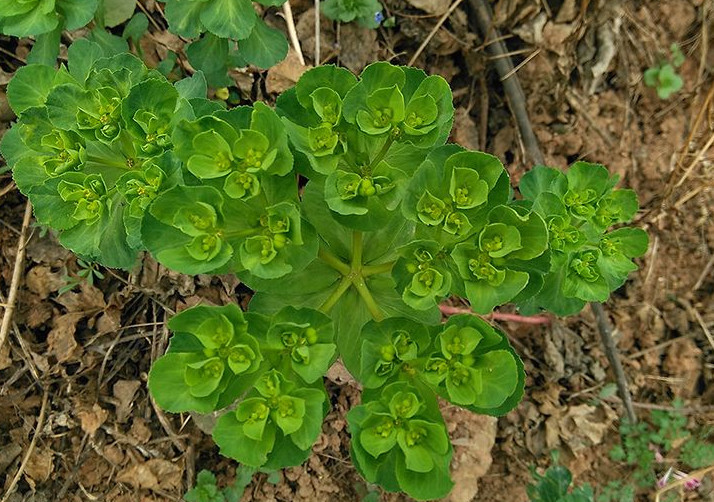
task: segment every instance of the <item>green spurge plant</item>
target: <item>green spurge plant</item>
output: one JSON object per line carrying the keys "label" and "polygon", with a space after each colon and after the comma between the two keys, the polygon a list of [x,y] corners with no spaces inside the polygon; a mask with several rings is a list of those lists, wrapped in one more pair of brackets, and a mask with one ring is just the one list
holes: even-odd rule
{"label": "green spurge plant", "polygon": [[[227,74],[228,69],[252,64],[262,68],[267,68],[281,61],[287,53],[288,43],[283,33],[277,29],[269,27],[257,13],[251,0],[160,0],[166,4],[165,13],[171,31],[181,36],[189,38],[201,38],[186,47],[187,56],[194,67],[203,71],[211,84],[216,86],[229,85],[231,81]],[[258,4],[266,7],[282,5],[286,0],[257,0]]]}
{"label": "green spurge plant", "polygon": [[446,144],[454,113],[450,88],[441,77],[386,63],[373,63],[358,77],[333,65],[312,69],[278,99],[276,111],[261,103],[229,109],[205,99],[206,86],[201,73],[172,85],[132,56],[106,54],[96,43],[77,41],[70,49],[68,68],[27,67],[18,72],[7,92],[20,121],[5,136],[1,147],[19,187],[34,203],[37,220],[57,230],[62,243],[85,258],[113,267],[131,267],[139,251],[147,250],[160,262],[182,273],[234,273],[255,292],[247,314],[234,305],[193,307],[175,316],[168,325],[174,332],[168,351],[152,368],[148,385],[157,402],[168,411],[223,412],[212,434],[223,453],[250,467],[276,469],[305,461],[330,405],[321,378],[338,357],[363,386],[362,404],[348,413],[354,464],[369,482],[422,499],[444,497],[452,486],[448,470],[452,450],[438,406],[438,396],[477,413],[502,415],[517,405],[524,391],[523,365],[503,334],[478,317],[460,315],[440,325],[439,301],[453,294],[467,297],[479,314],[510,301],[529,311],[577,312],[586,301],[604,301],[635,267],[630,260],[646,251],[647,235],[636,229],[610,227],[630,220],[638,207],[633,191],[613,190],[616,181],[600,165],[577,163],[566,173],[541,166],[525,176],[520,188],[525,199],[514,202],[506,171],[496,157]]}

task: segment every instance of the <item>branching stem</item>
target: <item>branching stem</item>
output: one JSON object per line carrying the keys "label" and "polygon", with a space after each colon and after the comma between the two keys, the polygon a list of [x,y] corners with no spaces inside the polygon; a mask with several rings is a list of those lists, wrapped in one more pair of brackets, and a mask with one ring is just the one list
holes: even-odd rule
{"label": "branching stem", "polygon": [[353,231],[352,245],[352,249],[351,270],[358,273],[361,269],[362,263],[363,239],[363,233],[360,231]]}
{"label": "branching stem", "polygon": [[387,139],[382,147],[375,157],[370,162],[368,170],[372,172],[383,159],[394,142],[394,137],[390,135]]}
{"label": "branching stem", "polygon": [[326,264],[339,272],[343,275],[347,275],[352,271],[349,265],[345,263],[327,249],[321,246],[318,251],[318,257]]}
{"label": "branching stem", "polygon": [[390,262],[374,265],[367,265],[362,267],[362,276],[367,277],[373,275],[384,273],[389,273],[392,269],[396,261],[390,261]]}
{"label": "branching stem", "polygon": [[378,304],[374,299],[365,282],[362,276],[359,275],[353,278],[352,283],[362,298],[374,320],[378,322],[382,321],[385,317]]}
{"label": "branching stem", "polygon": [[349,275],[345,275],[332,293],[323,303],[318,310],[324,313],[329,313],[329,312],[339,300],[345,292],[349,289],[352,284],[352,281]]}

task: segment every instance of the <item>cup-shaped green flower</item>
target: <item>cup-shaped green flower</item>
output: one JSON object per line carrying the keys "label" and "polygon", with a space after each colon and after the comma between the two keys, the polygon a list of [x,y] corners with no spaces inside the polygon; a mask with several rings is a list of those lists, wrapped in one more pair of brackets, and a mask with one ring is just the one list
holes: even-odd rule
{"label": "cup-shaped green flower", "polygon": [[237,166],[240,171],[251,172],[253,173],[268,170],[276,158],[278,153],[276,149],[270,149],[270,143],[267,137],[260,132],[249,129],[243,129],[238,140],[234,144],[233,151],[237,158]]}
{"label": "cup-shaped green flower", "polygon": [[598,228],[607,229],[616,224],[631,221],[638,209],[638,201],[635,191],[622,189],[611,192],[598,201],[595,213],[592,217],[592,221]]}
{"label": "cup-shaped green flower", "polygon": [[470,168],[454,167],[451,178],[449,188],[449,192],[456,208],[461,209],[472,209],[486,202],[489,189],[488,183],[480,177],[478,171]]}
{"label": "cup-shaped green flower", "polygon": [[323,414],[324,391],[313,388],[299,387],[295,382],[288,380],[278,371],[270,370],[259,378],[246,398],[240,403],[234,412],[229,412],[220,417],[213,432],[214,438],[222,453],[252,467],[280,468],[302,462],[310,453],[310,448],[319,435]]}
{"label": "cup-shaped green flower", "polygon": [[438,336],[438,352],[434,353],[425,363],[422,375],[425,381],[444,397],[456,404],[484,409],[491,409],[499,407],[516,391],[519,380],[519,372],[515,357],[506,347],[506,341],[483,321],[476,319],[469,319],[464,316],[454,316]]}
{"label": "cup-shaped green flower", "polygon": [[215,231],[217,224],[217,214],[216,210],[212,205],[199,201],[191,205],[178,208],[175,214],[172,222],[174,226],[186,234],[192,236],[202,236],[208,233]]}
{"label": "cup-shaped green flower", "polygon": [[86,151],[84,142],[76,133],[69,131],[55,130],[41,138],[41,148],[48,152],[42,161],[42,164],[47,175],[51,177],[58,176],[66,172],[80,171],[86,161]]}
{"label": "cup-shaped green flower", "polygon": [[310,309],[295,309],[291,307],[286,307],[276,314],[268,331],[266,347],[275,352],[270,356],[276,367],[290,368],[308,383],[313,383],[323,376],[333,359],[336,349],[333,339],[333,325],[329,317],[317,311]]}
{"label": "cup-shaped green flower", "polygon": [[405,118],[405,110],[404,97],[396,84],[390,87],[378,89],[371,93],[366,100],[366,109],[358,110],[356,118],[357,123],[362,131],[370,135],[380,135],[389,131],[398,124]]}
{"label": "cup-shaped green flower", "polygon": [[[415,389],[404,382],[395,382],[383,388],[379,394],[371,394],[364,404],[353,408],[348,414],[348,422],[352,438],[352,457],[357,467],[367,480],[373,482],[377,481],[390,491],[404,491],[408,494],[419,499],[429,499],[441,497],[450,490],[452,484],[447,473],[452,450],[435,400],[427,401]],[[424,479],[428,479],[430,483],[424,483]]]}
{"label": "cup-shaped green flower", "polygon": [[[198,411],[204,413],[210,411],[229,389],[233,389],[242,380],[251,381],[247,375],[256,374],[263,359],[258,343],[248,332],[249,327],[240,309],[235,304],[222,307],[197,306],[186,310],[170,319],[169,326],[174,332],[168,352],[153,365],[149,378],[149,385],[153,396],[162,407],[171,411]],[[227,406],[237,396],[233,394],[225,397]]]}
{"label": "cup-shaped green flower", "polygon": [[416,207],[419,220],[425,224],[433,226],[441,224],[444,220],[447,212],[445,202],[432,194],[426,189],[419,200]]}
{"label": "cup-shaped green flower", "polygon": [[74,205],[74,210],[71,216],[77,221],[83,221],[89,225],[97,221],[101,216],[105,208],[104,200],[107,194],[107,188],[101,175],[96,174],[85,176],[78,173],[67,173],[60,181],[57,187],[58,193],[63,201],[67,202]]}
{"label": "cup-shaped green flower", "polygon": [[186,165],[189,171],[200,179],[211,179],[225,176],[238,167],[230,141],[236,142],[238,137],[225,138],[220,134],[214,130],[208,130],[198,134],[193,138],[192,145],[193,149],[196,153],[189,158]]}
{"label": "cup-shaped green flower", "polygon": [[603,275],[598,264],[603,253],[598,249],[587,249],[579,252],[572,253],[567,264],[563,286],[563,294],[568,297],[580,299],[584,301],[595,301],[602,302],[606,301],[609,296],[610,292],[607,281]]}
{"label": "cup-shaped green flower", "polygon": [[331,126],[337,125],[340,120],[342,112],[342,99],[336,91],[328,87],[321,87],[314,90],[310,95],[315,112],[319,115],[323,122]]}
{"label": "cup-shaped green flower", "polygon": [[420,136],[425,135],[437,127],[436,120],[439,114],[439,111],[435,99],[429,95],[421,95],[410,100],[406,107],[403,125],[404,132],[409,135]]}
{"label": "cup-shaped green flower", "polygon": [[107,143],[111,143],[119,134],[121,130],[121,103],[122,97],[115,89],[108,87],[103,87],[96,90],[87,92],[85,102],[78,105],[76,116],[76,123],[80,132],[89,132],[98,140]]}
{"label": "cup-shaped green flower", "polygon": [[332,124],[325,122],[316,127],[310,127],[308,130],[308,144],[314,156],[319,157],[330,155],[334,153],[339,141],[339,134],[333,130]]}
{"label": "cup-shaped green flower", "polygon": [[223,188],[224,192],[231,198],[247,200],[259,194],[260,192],[260,182],[258,177],[253,173],[236,171],[228,175],[224,183]]}
{"label": "cup-shaped green flower", "polygon": [[360,335],[363,340],[360,355],[360,373],[359,378],[366,388],[374,388],[383,385],[390,379],[397,376],[402,372],[411,373],[413,369],[410,364],[426,351],[429,344],[429,336],[424,326],[407,319],[399,318],[390,318],[380,323],[370,322],[364,326]]}
{"label": "cup-shaped green flower", "polygon": [[478,237],[480,249],[493,258],[501,258],[512,252],[522,248],[520,233],[516,227],[500,223],[493,223],[486,226],[481,232]]}
{"label": "cup-shaped green flower", "polygon": [[565,216],[555,215],[548,219],[549,245],[552,250],[564,252],[573,250],[579,248],[586,240],[584,234],[571,224],[569,216]]}
{"label": "cup-shaped green flower", "polygon": [[144,134],[144,142],[139,147],[140,151],[144,154],[150,157],[158,155],[170,148],[172,146],[170,134],[170,126],[165,117],[160,117],[154,112],[142,109],[136,111],[133,117],[133,121],[138,125]]}
{"label": "cup-shaped green flower", "polygon": [[225,362],[217,357],[216,357],[193,363],[187,363],[184,376],[185,382],[189,389],[190,394],[196,397],[206,397],[215,391],[219,386],[225,370]]}

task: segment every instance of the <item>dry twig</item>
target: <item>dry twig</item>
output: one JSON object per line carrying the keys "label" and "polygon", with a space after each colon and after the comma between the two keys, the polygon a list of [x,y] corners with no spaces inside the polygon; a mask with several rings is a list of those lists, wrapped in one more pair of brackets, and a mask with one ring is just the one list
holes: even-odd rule
{"label": "dry twig", "polygon": [[304,58],[297,35],[295,25],[294,19],[289,1],[286,1],[283,5],[283,12],[285,20],[287,24],[288,32],[294,49],[302,66],[305,66],[305,62]]}
{"label": "dry twig", "polygon": [[49,393],[45,389],[43,396],[40,412],[34,434],[25,454],[18,470],[13,478],[4,495],[1,502],[7,502],[21,477],[25,469],[34,450],[37,440],[43,429],[47,406]]}
{"label": "dry twig", "polygon": [[0,330],[0,349],[4,344],[9,332],[17,298],[18,291],[21,278],[27,241],[26,237],[32,214],[32,207],[29,201],[26,204],[24,217],[19,239],[15,263],[10,287]]}
{"label": "dry twig", "polygon": [[436,34],[441,27],[448,18],[461,3],[464,0],[455,0],[451,5],[449,9],[445,12],[418,48],[408,63],[408,66],[413,66],[416,60],[421,54],[431,40]]}
{"label": "dry twig", "polygon": [[[486,0],[468,0],[474,14],[472,18],[473,23],[477,25],[483,39],[487,51],[501,79],[512,112],[515,117],[520,134],[527,153],[530,160],[536,164],[544,164],[545,160],[540,148],[528,116],[525,97],[519,81],[514,75],[514,67],[510,57],[501,57],[508,52],[498,32],[493,26],[491,9]],[[489,41],[489,37],[493,37],[499,41]],[[534,52],[531,59],[538,53]]]}
{"label": "dry twig", "polygon": [[601,304],[592,301],[591,308],[596,318],[598,329],[607,357],[615,375],[619,393],[626,410],[629,420],[633,424],[637,422],[637,416],[634,409],[627,379],[620,361],[619,354],[612,335],[612,328]]}

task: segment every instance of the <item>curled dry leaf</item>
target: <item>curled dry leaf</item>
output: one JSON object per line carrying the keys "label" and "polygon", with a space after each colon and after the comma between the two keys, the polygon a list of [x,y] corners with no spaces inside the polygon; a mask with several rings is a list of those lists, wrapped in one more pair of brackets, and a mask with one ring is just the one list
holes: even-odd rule
{"label": "curled dry leaf", "polygon": [[81,423],[81,427],[84,432],[92,436],[106,421],[108,417],[108,412],[95,403],[90,409],[81,410],[78,414]]}

